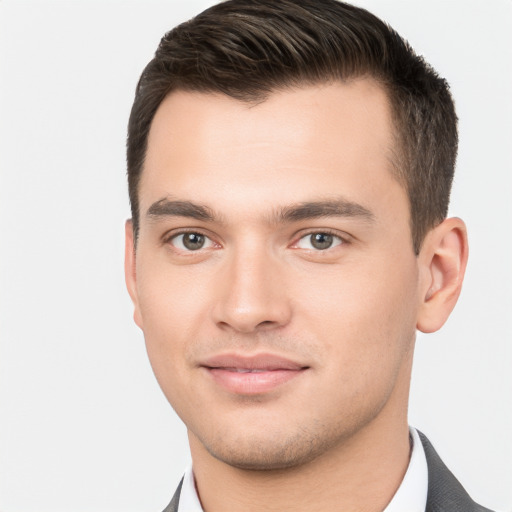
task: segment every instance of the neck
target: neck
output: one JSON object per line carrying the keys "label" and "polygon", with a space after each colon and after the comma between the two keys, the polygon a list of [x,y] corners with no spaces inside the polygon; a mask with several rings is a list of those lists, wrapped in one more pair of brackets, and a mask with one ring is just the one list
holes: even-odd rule
{"label": "neck", "polygon": [[353,442],[342,450],[334,450],[301,467],[283,470],[261,471],[252,471],[235,468],[213,458],[207,463],[194,464],[194,472],[198,494],[205,512],[231,512],[243,510],[247,512],[280,511],[292,510],[298,512],[306,511],[311,512],[330,510],[350,510],[356,512],[379,512],[385,508],[397,490],[405,474],[409,462],[410,450],[408,430],[406,428],[399,439],[394,439],[387,448],[369,447],[368,443]]}
{"label": "neck", "polygon": [[280,470],[258,471],[242,469],[231,466],[211,456],[190,430],[189,437],[198,494],[205,512],[250,512],[271,511],[318,512],[328,510],[349,510],[355,512],[381,512],[391,500],[401,483],[409,464],[410,448],[407,413],[408,382],[404,389],[395,389],[390,399],[378,416],[365,426],[312,461],[299,466]]}

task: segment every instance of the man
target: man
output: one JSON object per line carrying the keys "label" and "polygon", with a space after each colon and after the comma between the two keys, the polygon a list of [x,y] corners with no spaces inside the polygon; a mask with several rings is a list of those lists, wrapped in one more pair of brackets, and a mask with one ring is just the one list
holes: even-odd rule
{"label": "man", "polygon": [[458,218],[446,218],[457,147],[456,117],[448,86],[394,31],[365,10],[331,0],[284,1],[233,0],[217,5],[167,34],[140,79],[129,123],[128,170],[132,218],[126,225],[126,280],[135,308],[135,321],[144,332],[149,358],[162,390],[187,427],[193,463],[165,511],[309,510],[422,511],[481,511],[441,461],[426,438],[407,424],[407,406],[416,328],[429,333],[443,326],[460,293],[468,253],[465,224]]}

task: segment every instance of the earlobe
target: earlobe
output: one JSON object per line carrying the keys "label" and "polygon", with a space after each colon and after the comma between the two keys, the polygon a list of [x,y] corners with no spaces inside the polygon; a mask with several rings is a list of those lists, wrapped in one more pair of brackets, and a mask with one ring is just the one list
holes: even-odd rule
{"label": "earlobe", "polygon": [[137,290],[136,271],[136,256],[133,226],[131,219],[128,219],[125,224],[125,280],[128,291],[134,305],[134,321],[142,330],[142,320],[139,307]]}
{"label": "earlobe", "polygon": [[430,231],[425,239],[419,256],[420,272],[420,305],[417,322],[417,329],[426,333],[437,331],[444,324],[454,307],[460,294],[468,256],[468,246],[466,228],[464,222],[458,218],[449,218]]}

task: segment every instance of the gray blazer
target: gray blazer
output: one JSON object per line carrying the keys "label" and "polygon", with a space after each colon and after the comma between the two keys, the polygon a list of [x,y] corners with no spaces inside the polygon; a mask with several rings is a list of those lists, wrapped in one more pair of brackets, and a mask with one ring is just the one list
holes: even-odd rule
{"label": "gray blazer", "polygon": [[[428,467],[428,489],[426,509],[425,512],[493,512],[488,509],[481,506],[474,502],[455,477],[444,464],[431,444],[424,434],[418,432],[424,448]],[[171,501],[163,512],[177,512],[182,483],[181,481]]]}

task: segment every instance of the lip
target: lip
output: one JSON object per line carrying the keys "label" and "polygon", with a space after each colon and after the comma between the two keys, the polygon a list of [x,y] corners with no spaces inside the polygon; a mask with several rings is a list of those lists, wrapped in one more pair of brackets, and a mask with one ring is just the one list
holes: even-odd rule
{"label": "lip", "polygon": [[269,392],[289,381],[303,374],[309,367],[283,357],[272,354],[260,354],[245,356],[234,354],[221,354],[208,359],[199,366],[206,370],[216,383],[231,393],[247,395],[254,395]]}

